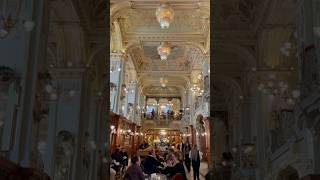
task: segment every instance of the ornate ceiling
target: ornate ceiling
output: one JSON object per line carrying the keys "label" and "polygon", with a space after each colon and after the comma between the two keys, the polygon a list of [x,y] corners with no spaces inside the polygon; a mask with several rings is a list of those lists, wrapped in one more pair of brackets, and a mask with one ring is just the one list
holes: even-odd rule
{"label": "ornate ceiling", "polygon": [[[156,0],[134,0],[130,1],[122,0],[111,0],[111,20],[118,20],[122,30],[123,42],[126,50],[132,60],[139,77],[145,81],[153,81],[151,75],[157,76],[156,79],[165,73],[171,77],[174,82],[177,75],[184,76],[190,79],[181,81],[182,87],[186,87],[186,83],[192,79],[192,71],[196,71],[201,68],[201,65],[204,60],[209,58],[210,31],[210,6],[214,15],[211,18],[211,23],[214,27],[213,31],[215,51],[212,55],[214,60],[213,73],[228,75],[241,85],[244,83],[244,73],[253,68],[258,68],[270,64],[270,61],[274,61],[278,60],[278,47],[269,47],[264,38],[268,38],[272,35],[272,31],[283,31],[273,29],[280,28],[291,28],[294,18],[295,0],[216,0],[212,1],[206,0],[176,0],[168,1],[173,8],[175,13],[175,17],[169,29],[161,29],[155,17],[155,9],[164,1]],[[156,47],[163,41],[167,41],[171,43],[173,48],[167,62],[161,62],[156,50]],[[290,33],[278,39],[279,46],[290,37]],[[259,57],[264,54],[269,54],[270,57],[265,58]],[[264,59],[269,62],[260,63],[260,59]],[[266,51],[261,52],[262,46]],[[279,32],[276,37],[281,36]],[[275,43],[269,42],[270,45]]]}
{"label": "ornate ceiling", "polygon": [[[156,8],[164,1],[144,0],[134,0],[129,2],[121,0],[111,0],[111,8],[113,13],[110,18],[118,21],[120,26],[124,45],[136,69],[145,94],[152,95],[181,96],[190,80],[191,71],[199,68],[204,60],[204,55],[208,50],[209,22],[209,12],[210,14],[209,0],[176,0],[168,1],[174,10],[174,19],[168,29],[161,29],[155,14]],[[164,41],[168,41],[172,49],[167,61],[161,61],[156,48]],[[159,79],[165,74],[169,81],[166,88],[160,88]]]}

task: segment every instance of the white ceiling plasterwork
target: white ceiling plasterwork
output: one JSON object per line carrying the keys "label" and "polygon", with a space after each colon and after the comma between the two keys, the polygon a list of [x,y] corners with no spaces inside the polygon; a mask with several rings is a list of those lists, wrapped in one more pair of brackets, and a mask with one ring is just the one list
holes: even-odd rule
{"label": "white ceiling plasterwork", "polygon": [[[120,25],[123,37],[123,41],[126,52],[131,58],[143,88],[144,93],[149,95],[156,94],[167,94],[168,96],[181,95],[185,90],[187,82],[190,81],[190,72],[195,68],[199,68],[204,56],[204,49],[208,48],[208,44],[210,11],[210,0],[177,0],[167,1],[174,10],[174,18],[168,29],[161,29],[156,18],[156,9],[164,1],[156,1],[136,0],[130,1],[116,0],[111,0],[111,16],[112,20],[118,21]],[[171,52],[166,61],[161,61],[157,52],[157,48],[161,42],[170,42],[171,48]],[[167,85],[166,89],[161,88],[159,81],[160,77],[165,73],[168,77],[169,81]],[[194,53],[192,58],[191,53]],[[199,56],[197,59],[195,56]]]}

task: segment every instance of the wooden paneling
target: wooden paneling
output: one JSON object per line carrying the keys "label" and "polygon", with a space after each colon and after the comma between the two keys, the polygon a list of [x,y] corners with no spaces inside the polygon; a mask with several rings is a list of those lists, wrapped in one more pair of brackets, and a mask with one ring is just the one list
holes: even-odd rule
{"label": "wooden paneling", "polygon": [[39,170],[31,168],[23,168],[12,162],[2,157],[0,157],[0,179],[7,180],[50,180],[50,177],[44,173],[39,171]]}
{"label": "wooden paneling", "polygon": [[300,179],[301,180],[320,180],[320,175],[310,175],[306,176]]}

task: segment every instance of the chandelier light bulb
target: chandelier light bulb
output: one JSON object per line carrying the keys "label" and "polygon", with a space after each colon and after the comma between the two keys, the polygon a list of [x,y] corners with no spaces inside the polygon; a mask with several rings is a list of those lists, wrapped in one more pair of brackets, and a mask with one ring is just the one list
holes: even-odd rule
{"label": "chandelier light bulb", "polygon": [[70,97],[73,97],[75,94],[75,90],[70,90],[68,94],[69,94]]}
{"label": "chandelier light bulb", "polygon": [[31,32],[33,29],[35,25],[35,22],[31,21],[25,21],[23,24],[27,32]]}
{"label": "chandelier light bulb", "polygon": [[300,96],[300,91],[298,90],[293,90],[292,92],[292,96],[295,98],[299,98]]}
{"label": "chandelier light bulb", "polygon": [[8,35],[8,31],[4,29],[0,29],[0,38],[2,38]]}
{"label": "chandelier light bulb", "polygon": [[48,83],[45,87],[45,91],[48,93],[52,93],[53,91],[53,87],[49,84]]}

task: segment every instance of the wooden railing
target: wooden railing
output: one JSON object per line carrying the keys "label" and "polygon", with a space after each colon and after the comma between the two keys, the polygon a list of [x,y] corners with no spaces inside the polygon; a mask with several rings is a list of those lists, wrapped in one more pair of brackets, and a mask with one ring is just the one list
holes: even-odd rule
{"label": "wooden railing", "polygon": [[25,168],[21,167],[14,163],[2,157],[0,157],[0,179],[7,180],[50,180],[50,177],[42,172],[41,172],[38,170],[31,168]]}

